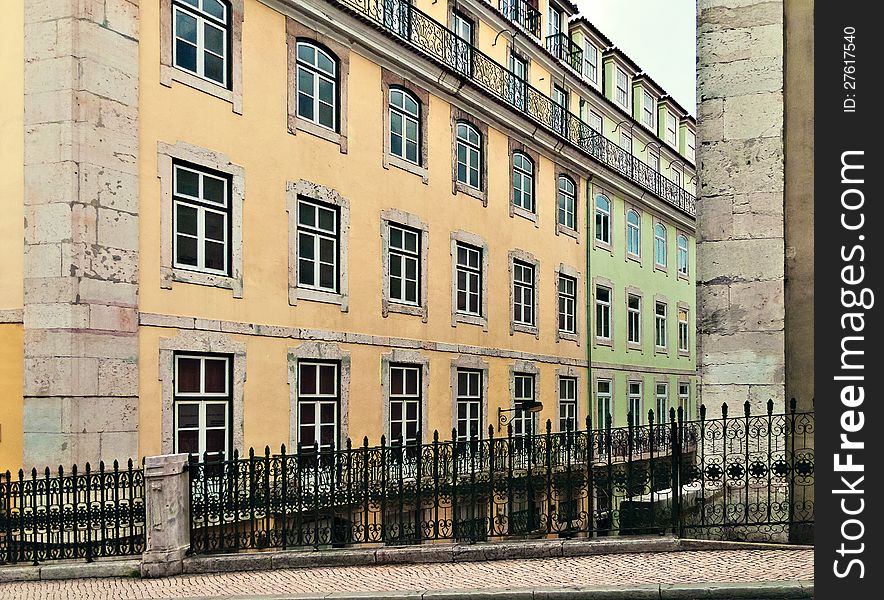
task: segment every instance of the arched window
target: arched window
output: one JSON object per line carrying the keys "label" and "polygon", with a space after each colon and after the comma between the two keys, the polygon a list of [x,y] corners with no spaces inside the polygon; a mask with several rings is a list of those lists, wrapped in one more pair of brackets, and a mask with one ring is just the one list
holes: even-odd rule
{"label": "arched window", "polygon": [[523,153],[519,152],[514,152],[512,162],[512,176],[513,194],[512,199],[514,206],[521,208],[532,213],[535,211],[534,194],[534,164],[530,157]]}
{"label": "arched window", "polygon": [[220,0],[173,0],[172,8],[174,28],[173,41],[173,63],[176,67],[219,85],[228,88],[229,55],[228,48],[229,33],[231,28],[231,12],[227,3]]}
{"label": "arched window", "polygon": [[409,91],[399,88],[391,88],[389,100],[390,122],[390,153],[414,164],[420,164],[420,146],[422,133],[420,129],[420,103]]}
{"label": "arched window", "polygon": [[597,240],[606,244],[611,244],[611,228],[610,219],[611,211],[609,199],[602,195],[598,195],[596,199],[595,226],[595,236]]}
{"label": "arched window", "polygon": [[665,267],[667,263],[666,230],[665,226],[659,222],[655,227],[654,240],[654,251],[655,265]]}
{"label": "arched window", "polygon": [[627,214],[627,253],[637,256],[640,256],[640,218],[638,213],[631,209]]}
{"label": "arched window", "polygon": [[576,230],[576,186],[573,180],[569,176],[561,175],[558,179],[558,223],[572,230]]}
{"label": "arched window", "polygon": [[299,117],[334,131],[338,130],[338,65],[337,60],[332,54],[310,41],[297,41],[297,112]]}
{"label": "arched window", "polygon": [[457,181],[476,189],[480,189],[482,156],[481,136],[478,130],[471,124],[462,121],[457,123],[456,134]]}
{"label": "arched window", "polygon": [[688,242],[687,237],[683,235],[679,235],[677,238],[677,265],[679,274],[688,275],[689,266],[688,268],[689,261],[688,254]]}

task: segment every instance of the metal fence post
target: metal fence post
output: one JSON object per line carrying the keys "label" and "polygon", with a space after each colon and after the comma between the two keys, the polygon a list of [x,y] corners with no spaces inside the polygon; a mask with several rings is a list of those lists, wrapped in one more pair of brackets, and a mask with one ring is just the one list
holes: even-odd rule
{"label": "metal fence post", "polygon": [[141,577],[163,577],[183,573],[183,557],[190,546],[190,497],[189,474],[186,468],[190,457],[186,454],[176,454],[150,457],[146,458],[144,466],[145,491],[145,550],[142,556]]}

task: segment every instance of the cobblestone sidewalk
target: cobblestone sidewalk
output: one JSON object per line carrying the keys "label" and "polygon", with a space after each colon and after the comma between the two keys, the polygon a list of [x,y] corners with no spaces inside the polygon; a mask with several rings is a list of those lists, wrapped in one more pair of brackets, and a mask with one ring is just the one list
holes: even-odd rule
{"label": "cobblestone sidewalk", "polygon": [[635,586],[645,584],[788,582],[813,579],[813,550],[717,550],[646,553],[479,562],[316,568],[187,575],[155,580],[116,578],[0,583],[0,599],[11,600],[188,598],[227,597],[312,594],[334,592],[363,592],[370,598],[372,592],[460,589],[539,588],[554,586]]}

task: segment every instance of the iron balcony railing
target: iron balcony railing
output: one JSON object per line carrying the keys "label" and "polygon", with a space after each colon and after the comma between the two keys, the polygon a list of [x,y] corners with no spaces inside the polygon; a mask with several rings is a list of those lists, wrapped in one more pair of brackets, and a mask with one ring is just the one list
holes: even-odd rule
{"label": "iron balcony railing", "polygon": [[539,124],[543,128],[564,139],[593,159],[625,177],[690,217],[696,217],[696,198],[673,181],[654,171],[629,152],[596,131],[576,115],[564,111],[551,98],[529,84],[444,26],[413,6],[406,0],[327,0],[381,28],[423,54],[472,82],[496,98]]}
{"label": "iron balcony railing", "polygon": [[526,0],[499,0],[499,10],[509,19],[537,38],[540,38],[541,33],[541,13]]}
{"label": "iron balcony railing", "polygon": [[562,61],[580,74],[583,58],[583,52],[579,45],[575,44],[567,34],[563,33],[546,36],[546,49],[558,59]]}

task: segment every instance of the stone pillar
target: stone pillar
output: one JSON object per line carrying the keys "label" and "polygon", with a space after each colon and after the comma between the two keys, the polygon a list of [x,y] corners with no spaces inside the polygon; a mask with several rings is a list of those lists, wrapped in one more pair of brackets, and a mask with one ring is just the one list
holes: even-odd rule
{"label": "stone pillar", "polygon": [[24,110],[24,414],[23,465],[28,468],[138,457],[137,295],[138,262],[138,0],[23,0],[25,21]]}
{"label": "stone pillar", "polygon": [[698,367],[701,380],[701,399],[715,417],[723,400],[729,403],[732,413],[740,413],[743,402],[749,399],[753,413],[762,414],[769,397],[780,411],[785,402],[784,149],[784,0],[698,0],[698,174],[700,185],[697,222]]}
{"label": "stone pillar", "polygon": [[182,573],[184,556],[190,545],[189,532],[189,477],[186,467],[188,460],[188,454],[176,454],[150,457],[146,457],[144,468],[145,502],[145,530],[146,542],[142,560],[141,573],[143,577],[164,577]]}

